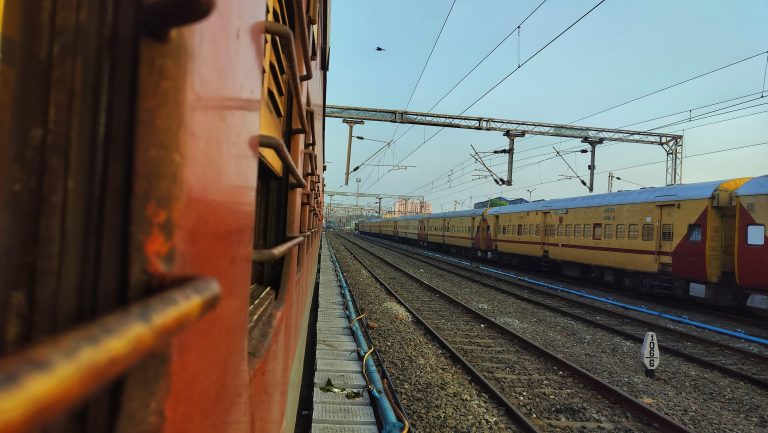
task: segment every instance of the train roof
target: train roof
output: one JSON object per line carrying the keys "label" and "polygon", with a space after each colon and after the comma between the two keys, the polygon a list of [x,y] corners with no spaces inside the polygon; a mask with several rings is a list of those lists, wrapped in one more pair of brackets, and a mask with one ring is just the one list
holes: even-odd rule
{"label": "train roof", "polygon": [[739,188],[734,193],[739,196],[744,196],[759,195],[768,194],[768,175],[753,178],[745,183]]}
{"label": "train roof", "polygon": [[429,214],[421,215],[421,217],[426,218],[446,218],[459,217],[480,216],[485,210],[485,208],[481,208],[479,209],[470,209]]}
{"label": "train roof", "polygon": [[491,208],[488,215],[502,214],[511,212],[553,210],[592,207],[672,201],[682,201],[709,198],[725,181],[720,180],[698,183],[673,185],[660,187],[655,187],[585,196],[549,200]]}

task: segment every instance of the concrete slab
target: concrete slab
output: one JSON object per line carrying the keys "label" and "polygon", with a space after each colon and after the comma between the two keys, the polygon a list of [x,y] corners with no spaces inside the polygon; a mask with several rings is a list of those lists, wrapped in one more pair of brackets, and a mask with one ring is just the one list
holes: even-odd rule
{"label": "concrete slab", "polygon": [[347,335],[347,336],[351,335],[351,329],[347,327],[348,328],[330,328],[326,327],[324,328],[317,328],[317,334],[320,335]]}
{"label": "concrete slab", "polygon": [[316,359],[316,372],[348,372],[352,373],[360,372],[362,368],[362,363],[358,360],[338,360]]}
{"label": "concrete slab", "polygon": [[328,404],[319,404],[314,406],[313,417],[313,424],[350,425],[368,425],[375,426],[376,422],[373,410],[370,406],[352,406]]}
{"label": "concrete slab", "polygon": [[317,337],[319,341],[328,342],[350,342],[354,343],[355,342],[354,338],[350,335],[338,335],[327,333],[318,333]]}
{"label": "concrete slab", "polygon": [[321,321],[329,319],[338,318],[347,318],[346,313],[342,310],[344,309],[340,309],[336,311],[330,311],[318,310],[318,321]]}
{"label": "concrete slab", "polygon": [[335,425],[313,424],[312,427],[312,433],[378,433],[377,427],[369,425],[354,425],[345,426]]}
{"label": "concrete slab", "polygon": [[371,404],[369,393],[363,389],[352,389],[355,391],[361,391],[361,397],[356,399],[348,399],[346,394],[338,394],[330,392],[323,392],[318,389],[320,388],[315,388],[315,391],[313,395],[313,404],[338,404],[360,406],[370,406]]}
{"label": "concrete slab", "polygon": [[359,358],[356,352],[347,351],[331,350],[316,350],[316,359],[319,360],[347,360],[345,361],[358,360],[359,362]]}
{"label": "concrete slab", "polygon": [[349,322],[344,318],[331,318],[333,319],[322,320],[318,320],[317,324],[318,328],[323,327],[336,327],[349,328]]}
{"label": "concrete slab", "polygon": [[317,341],[317,349],[322,350],[327,350],[356,351],[358,346],[353,342],[349,342],[327,341]]}
{"label": "concrete slab", "polygon": [[360,389],[366,387],[365,379],[361,373],[344,373],[322,372],[315,372],[314,385],[316,387],[324,386],[329,378],[334,386],[349,389]]}

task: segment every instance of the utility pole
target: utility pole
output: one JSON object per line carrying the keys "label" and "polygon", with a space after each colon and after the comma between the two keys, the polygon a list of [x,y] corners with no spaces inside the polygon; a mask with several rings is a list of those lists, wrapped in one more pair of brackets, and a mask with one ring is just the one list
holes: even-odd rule
{"label": "utility pole", "polygon": [[611,193],[613,188],[613,184],[614,176],[613,172],[609,172],[608,175],[608,193]]}
{"label": "utility pole", "polygon": [[517,131],[513,131],[509,130],[511,131],[506,131],[503,135],[509,139],[507,152],[508,156],[507,178],[505,183],[508,187],[512,185],[512,178],[514,155],[514,144],[515,138],[525,136],[525,132]]}
{"label": "utility pole", "polygon": [[592,138],[583,138],[582,142],[590,145],[591,148],[590,153],[590,164],[588,167],[590,174],[588,189],[591,194],[594,190],[594,186],[595,162],[595,150],[597,145],[604,142],[603,138],[596,139]]}
{"label": "utility pole", "polygon": [[357,177],[359,178],[356,178],[356,202],[355,204],[358,212],[359,214],[359,196],[360,192],[359,190],[360,188],[361,178]]}
{"label": "utility pole", "polygon": [[344,186],[348,185],[348,182],[350,170],[351,150],[353,134],[353,127],[356,125],[361,125],[365,122],[361,120],[356,120],[344,119],[343,122],[349,126],[349,131],[348,144],[346,165],[345,180]]}
{"label": "utility pole", "polygon": [[526,189],[526,190],[529,194],[529,202],[531,202],[532,196],[532,191],[533,193],[536,189],[537,188],[533,188],[531,189]]}
{"label": "utility pole", "polygon": [[380,219],[382,216],[381,208],[382,198],[384,197],[377,197],[378,203],[378,215]]}

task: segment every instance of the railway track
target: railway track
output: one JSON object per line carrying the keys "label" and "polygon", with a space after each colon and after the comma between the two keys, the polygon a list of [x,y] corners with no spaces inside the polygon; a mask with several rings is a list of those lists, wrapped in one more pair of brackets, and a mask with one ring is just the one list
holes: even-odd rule
{"label": "railway track", "polygon": [[[366,247],[343,237],[342,246],[434,336],[481,383],[507,407],[522,429],[529,432],[558,431],[564,429],[641,431],[690,432],[686,427],[535,343],[420,278]],[[390,271],[382,272],[372,268],[382,263]]]}
{"label": "railway track", "polygon": [[393,252],[403,255],[474,283],[478,284],[602,329],[628,339],[641,342],[646,331],[656,332],[662,352],[671,354],[720,372],[762,388],[768,389],[768,356],[651,321],[567,296],[535,285],[514,280],[455,263],[451,263],[410,251],[398,245],[366,239],[367,241]]}

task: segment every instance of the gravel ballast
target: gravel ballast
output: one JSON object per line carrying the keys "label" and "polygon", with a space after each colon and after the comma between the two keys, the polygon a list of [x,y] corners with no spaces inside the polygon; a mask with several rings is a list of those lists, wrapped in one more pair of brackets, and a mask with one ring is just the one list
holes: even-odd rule
{"label": "gravel ballast", "polygon": [[661,366],[654,381],[644,377],[640,362],[638,344],[515,299],[401,255],[367,244],[373,250],[479,310],[594,374],[683,423],[698,432],[757,432],[768,431],[768,392],[699,366],[662,353]]}
{"label": "gravel ballast", "polygon": [[474,383],[469,375],[453,361],[450,355],[428,336],[424,328],[413,320],[408,312],[382,287],[374,280],[344,248],[339,247],[333,236],[329,236],[335,253],[358,305],[365,313],[373,343],[384,362],[414,427],[420,432],[512,432],[519,431],[502,408],[484,390]]}

